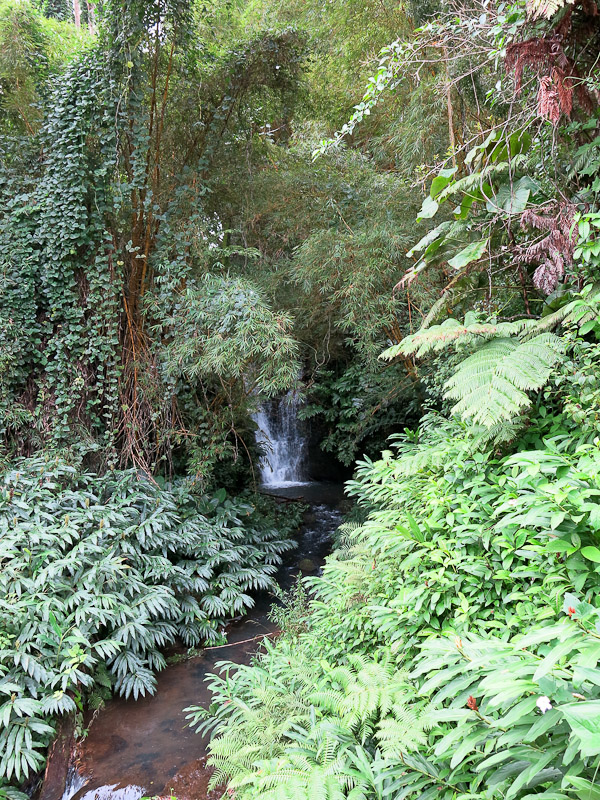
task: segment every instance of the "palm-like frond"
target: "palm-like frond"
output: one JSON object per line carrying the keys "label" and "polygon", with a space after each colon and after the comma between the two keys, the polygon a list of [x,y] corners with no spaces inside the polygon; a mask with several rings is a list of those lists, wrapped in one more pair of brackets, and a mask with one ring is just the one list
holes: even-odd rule
{"label": "palm-like frond", "polygon": [[385,350],[380,357],[386,360],[391,360],[400,355],[421,358],[431,353],[437,353],[445,349],[449,346],[459,344],[464,345],[500,336],[505,337],[516,335],[522,331],[527,324],[526,320],[493,324],[469,320],[468,314],[464,324],[455,319],[449,318],[442,323],[428,328],[423,328],[411,335],[404,338],[400,343]]}
{"label": "palm-like frond", "polygon": [[598,317],[599,296],[594,292],[592,297],[582,296],[541,320],[522,319],[512,322],[480,323],[472,313],[468,314],[463,323],[451,318],[441,324],[422,329],[382,353],[381,357],[389,361],[400,355],[421,358],[432,353],[437,353],[451,345],[456,347],[467,346],[476,351],[460,363],[454,374],[445,384],[446,397],[458,401],[451,411],[455,414],[489,430],[496,427],[499,438],[506,438],[502,423],[512,420],[530,404],[529,392],[537,391],[546,383],[552,369],[561,359],[565,350],[564,342],[559,336],[548,331],[560,324],[578,326]]}

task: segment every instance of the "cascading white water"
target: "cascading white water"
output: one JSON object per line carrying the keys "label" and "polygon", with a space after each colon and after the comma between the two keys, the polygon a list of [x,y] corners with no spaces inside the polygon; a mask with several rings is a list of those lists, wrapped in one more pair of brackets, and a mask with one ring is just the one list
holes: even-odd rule
{"label": "cascading white water", "polygon": [[136,785],[119,786],[118,783],[101,786],[84,794],[79,800],[140,800],[148,794],[144,788]]}
{"label": "cascading white water", "polygon": [[79,792],[83,789],[88,782],[88,778],[81,775],[75,767],[69,765],[65,787],[61,800],[71,800]]}
{"label": "cascading white water", "polygon": [[262,483],[267,486],[280,487],[300,484],[308,482],[307,469],[307,444],[302,424],[298,417],[299,400],[292,392],[282,397],[262,404],[254,419],[257,424],[256,441],[266,453],[260,464]]}

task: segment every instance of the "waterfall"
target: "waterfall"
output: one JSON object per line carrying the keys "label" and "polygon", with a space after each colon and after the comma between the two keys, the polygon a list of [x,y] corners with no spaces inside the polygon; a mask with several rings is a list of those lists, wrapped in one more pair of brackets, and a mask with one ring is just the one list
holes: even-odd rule
{"label": "waterfall", "polygon": [[[117,783],[109,785],[104,785],[89,791],[82,795],[80,800],[139,800],[148,794],[143,787],[136,785],[131,785],[121,786]],[[165,795],[168,799],[169,794]]]}
{"label": "waterfall", "polygon": [[264,485],[274,487],[287,486],[307,482],[307,444],[302,424],[298,417],[299,400],[291,391],[283,397],[264,402],[254,417],[257,426],[256,441],[267,454],[260,461],[261,478]]}

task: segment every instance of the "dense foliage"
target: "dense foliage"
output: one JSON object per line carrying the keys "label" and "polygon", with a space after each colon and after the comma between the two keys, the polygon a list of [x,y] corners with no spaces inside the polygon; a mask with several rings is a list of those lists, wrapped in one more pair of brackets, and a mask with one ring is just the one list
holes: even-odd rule
{"label": "dense foliage", "polygon": [[[600,685],[598,625],[600,452],[595,434],[583,435],[563,417],[549,414],[514,443],[511,453],[501,458],[468,426],[432,415],[417,435],[404,436],[378,462],[364,461],[349,489],[368,513],[362,524],[346,524],[345,545],[329,559],[322,577],[311,581],[312,600],[283,640],[268,646],[251,668],[224,663],[212,686],[216,698],[203,728],[214,728],[211,759],[217,768],[215,783],[227,778],[237,798],[402,798],[587,797],[596,777],[600,752]],[[191,717],[202,720],[206,713],[196,710]]]}
{"label": "dense foliage", "polygon": [[59,460],[38,458],[19,462],[3,477],[0,499],[0,691],[4,698],[0,711],[0,780],[14,778],[19,781],[44,764],[46,746],[53,736],[56,717],[82,707],[82,697],[93,697],[104,687],[133,698],[155,691],[155,672],[165,667],[164,647],[179,642],[191,647],[220,638],[224,621],[254,606],[253,592],[274,587],[273,577],[282,555],[294,545],[287,535],[299,521],[291,516],[274,520],[250,502],[228,498],[224,490],[205,496],[192,494],[186,481],[162,490],[134,470],[107,473],[101,477],[80,471]]}
{"label": "dense foliage", "polygon": [[[198,435],[198,425],[215,452],[198,476],[206,481],[231,440],[240,401],[253,387],[243,384],[250,354],[260,390],[269,394],[293,383],[299,367],[286,316],[275,314],[259,288],[228,281],[217,248],[225,225],[201,200],[210,190],[211,164],[229,136],[230,123],[254,95],[262,96],[266,110],[292,104],[303,50],[301,38],[292,31],[258,35],[231,48],[209,48],[194,24],[194,9],[189,2],[140,3],[103,3],[99,35],[37,94],[32,74],[30,105],[43,109],[38,131],[6,122],[1,187],[2,427],[5,452],[31,453],[40,446],[70,448],[96,455],[96,462],[172,472],[177,465],[173,447]],[[203,316],[205,346],[184,355],[167,347],[170,341],[194,336],[197,316]],[[28,61],[44,57],[45,38],[33,38],[41,24],[32,7],[26,5],[31,33]],[[205,297],[212,281],[217,299],[211,308],[196,301]],[[8,34],[23,45],[23,34],[14,28]],[[8,86],[6,107],[18,101]],[[244,344],[250,325],[255,344]],[[226,342],[217,364],[213,354]]]}
{"label": "dense foliage", "polygon": [[340,0],[167,0],[96,3],[0,0],[0,457],[6,467],[0,509],[0,720],[0,793],[8,793],[41,766],[59,714],[69,714],[104,688],[135,696],[152,690],[165,646],[178,639],[191,646],[218,636],[224,620],[252,605],[251,591],[268,587],[298,513],[274,520],[250,495],[228,496],[253,484],[258,453],[251,416],[262,399],[294,389],[306,399],[302,410],[322,448],[345,466],[360,458],[347,492],[357,503],[321,576],[304,581],[275,616],[285,632],[246,667],[226,663],[212,680],[213,706],[189,711],[192,724],[212,733],[214,780],[239,800],[266,798],[598,800],[600,764],[600,439],[600,205],[600,9],[595,0],[435,0],[420,2]]}
{"label": "dense foliage", "polygon": [[[346,118],[368,70],[361,62],[399,30],[410,30],[411,20],[389,0],[375,14],[356,1],[341,9],[319,0],[282,7],[279,3],[162,2],[103,3],[91,30],[76,32],[56,5],[3,0],[0,6],[1,149],[0,190],[0,393],[2,452],[8,458],[50,447],[74,450],[95,467],[133,465],[167,476],[186,468],[214,487],[219,465],[251,460],[254,449],[249,415],[257,401],[253,389],[271,395],[298,383],[325,399],[325,412],[333,408],[323,366],[347,384],[360,369],[366,382],[347,398],[362,410],[349,421],[352,444],[331,440],[329,449],[348,463],[366,440],[373,450],[397,422],[419,414],[411,399],[411,380],[401,390],[390,388],[403,369],[381,366],[376,357],[390,336],[398,342],[412,312],[391,296],[400,277],[418,203],[405,174],[395,176],[362,153],[339,153],[314,164],[311,157],[323,124],[331,128]],[[339,416],[319,413],[319,424],[333,431]],[[382,395],[370,387],[389,386]],[[332,67],[339,55],[345,67]]]}
{"label": "dense foliage", "polygon": [[[408,255],[416,260],[396,284],[395,296],[410,319],[388,338],[382,356],[412,381],[412,398],[433,408],[415,430],[393,435],[380,458],[361,460],[347,490],[359,503],[321,577],[306,580],[284,615],[284,636],[262,650],[250,668],[224,662],[211,683],[215,701],[209,710],[190,708],[191,723],[212,732],[213,785],[224,781],[235,798],[353,798],[444,798],[458,800],[597,798],[600,763],[600,556],[598,400],[599,298],[597,291],[598,91],[597,49],[599,9],[595,3],[532,2],[441,4],[412,36],[405,34],[382,51],[378,71],[348,122],[316,148],[316,158],[328,157],[332,147],[360,148],[372,164],[381,156],[382,117],[390,107],[406,125],[412,110],[399,108],[413,82],[428,84],[427,71],[444,99],[448,150],[422,159],[418,173],[426,193],[416,220],[425,234],[413,236]],[[328,378],[335,404],[347,414],[341,381]],[[407,144],[397,141],[396,159],[410,172]],[[317,394],[307,413],[334,414]]]}

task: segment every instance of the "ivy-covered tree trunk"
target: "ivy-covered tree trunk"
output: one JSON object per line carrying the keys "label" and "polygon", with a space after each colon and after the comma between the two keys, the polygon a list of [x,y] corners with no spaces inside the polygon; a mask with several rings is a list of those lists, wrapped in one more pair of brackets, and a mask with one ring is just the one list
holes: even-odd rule
{"label": "ivy-covered tree trunk", "polygon": [[[201,80],[203,49],[195,34],[189,0],[114,2],[102,3],[98,41],[55,79],[39,141],[36,178],[28,184],[19,174],[20,188],[15,199],[15,183],[7,183],[2,235],[2,255],[8,266],[0,285],[0,304],[6,316],[2,393],[5,445],[28,454],[42,445],[97,453],[103,463],[132,464],[151,472],[164,460],[169,470],[175,441],[182,442],[190,432],[181,412],[183,392],[188,414],[198,418],[191,397],[196,389],[183,363],[167,365],[165,355],[176,328],[188,320],[189,302],[199,302],[198,292],[188,293],[203,274],[194,257],[209,221],[202,207],[214,159],[244,97],[257,88],[285,97],[294,92],[301,63],[302,42],[294,33],[261,37],[222,62],[211,87],[198,96],[195,83]],[[243,344],[228,355],[243,362],[233,378],[216,370],[209,392],[228,396],[215,406],[204,388],[205,404],[226,409],[236,394],[243,403],[246,392],[235,389],[278,340],[284,354],[291,346],[285,322],[267,345],[257,350],[246,364]],[[214,416],[206,438],[236,436],[234,415],[229,421]],[[177,131],[182,119],[178,104],[189,104],[188,116],[197,114],[192,143]],[[293,380],[294,358],[273,362],[284,376],[271,384],[274,390]],[[79,3],[73,5],[76,22],[84,17]],[[265,309],[253,304],[258,320]],[[20,342],[24,330],[30,338]]]}
{"label": "ivy-covered tree trunk", "polygon": [[45,15],[64,21],[73,19],[73,4],[72,0],[46,0],[43,6]]}

